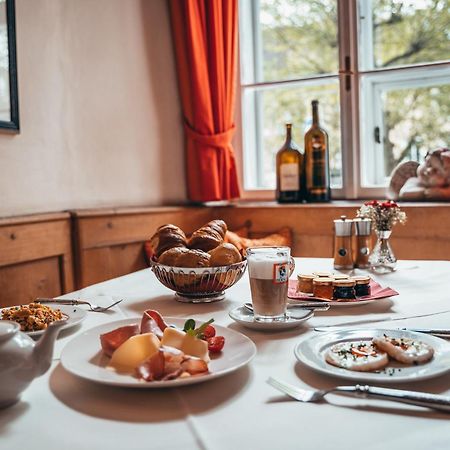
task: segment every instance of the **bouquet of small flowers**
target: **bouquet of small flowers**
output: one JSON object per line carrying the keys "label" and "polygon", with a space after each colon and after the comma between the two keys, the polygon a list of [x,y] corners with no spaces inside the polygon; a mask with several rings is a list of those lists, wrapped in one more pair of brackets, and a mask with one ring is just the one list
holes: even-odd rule
{"label": "bouquet of small flowers", "polygon": [[397,203],[391,200],[380,202],[376,200],[368,201],[357,211],[357,217],[372,219],[372,226],[375,231],[389,231],[397,223],[405,224],[406,220],[406,213],[401,210]]}

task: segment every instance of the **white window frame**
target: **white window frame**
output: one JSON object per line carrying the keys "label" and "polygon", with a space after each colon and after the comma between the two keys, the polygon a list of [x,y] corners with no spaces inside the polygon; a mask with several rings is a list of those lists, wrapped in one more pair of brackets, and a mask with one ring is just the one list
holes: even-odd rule
{"label": "white window frame", "polygon": [[[263,111],[253,105],[259,101],[254,91],[286,87],[293,87],[309,83],[316,84],[323,80],[327,81],[331,78],[339,78],[340,93],[342,172],[343,185],[340,189],[332,188],[332,199],[348,199],[385,197],[386,187],[376,186],[374,174],[369,181],[363,171],[364,164],[372,164],[375,170],[383,161],[383,146],[374,142],[373,131],[377,125],[382,132],[382,110],[379,93],[397,87],[421,87],[430,86],[441,82],[450,84],[450,65],[449,61],[409,66],[398,66],[384,69],[358,70],[358,32],[360,42],[365,42],[365,51],[361,53],[367,58],[365,67],[373,60],[372,27],[368,26],[358,31],[358,22],[359,14],[365,14],[366,20],[371,20],[371,0],[361,2],[366,11],[358,11],[358,0],[338,0],[338,15],[339,73],[272,82],[261,82],[261,67],[257,67],[255,53],[263,51],[258,34],[254,32],[258,27],[255,11],[259,10],[259,0],[239,0],[239,26],[251,31],[255,43],[240,41],[240,50],[251,56],[249,63],[244,65],[240,64],[239,91],[236,116],[238,132],[234,142],[240,169],[243,199],[274,200],[274,189],[245,188],[245,180],[258,180],[258,169],[255,165],[257,149],[261,147],[257,141],[260,137],[256,132],[259,114]],[[364,121],[360,121],[360,111],[365,111]],[[247,97],[253,95],[254,99],[250,102]],[[379,141],[383,142],[383,137],[381,132]],[[244,129],[243,117],[245,117],[245,134]]]}

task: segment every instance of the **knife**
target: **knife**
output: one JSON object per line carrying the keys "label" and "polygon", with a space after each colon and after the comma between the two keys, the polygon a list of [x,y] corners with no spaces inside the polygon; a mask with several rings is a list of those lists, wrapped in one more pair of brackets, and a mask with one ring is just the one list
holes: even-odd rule
{"label": "knife", "polygon": [[[415,328],[398,328],[395,330],[409,331],[421,333],[428,334],[443,338],[450,339],[450,329],[437,329]],[[318,332],[327,332],[348,331],[353,331],[359,329],[357,328],[335,327],[315,327],[314,330]]]}

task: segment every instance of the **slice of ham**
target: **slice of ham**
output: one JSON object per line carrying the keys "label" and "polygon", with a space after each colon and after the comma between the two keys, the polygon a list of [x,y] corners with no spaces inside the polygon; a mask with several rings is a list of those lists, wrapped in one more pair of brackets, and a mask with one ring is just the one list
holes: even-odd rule
{"label": "slice of ham", "polygon": [[146,381],[167,380],[175,379],[181,376],[182,374],[197,375],[208,372],[208,364],[202,360],[188,356],[179,350],[171,347],[164,346],[160,348],[158,352],[140,364],[136,369],[136,373],[139,378]]}
{"label": "slice of ham", "polygon": [[118,328],[107,333],[101,334],[100,337],[101,346],[103,351],[106,355],[111,357],[114,351],[127,340],[131,337],[140,333],[140,328],[138,324],[131,324]]}
{"label": "slice of ham", "polygon": [[152,310],[146,310],[143,314],[141,322],[140,331],[141,334],[152,332],[150,333],[154,333],[160,340],[162,338],[164,330],[168,327],[163,318],[158,311]]}
{"label": "slice of ham", "polygon": [[159,350],[159,351],[141,363],[136,369],[137,377],[143,379],[146,381],[151,381],[158,380],[162,378],[164,374],[164,370],[165,360],[163,351]]}

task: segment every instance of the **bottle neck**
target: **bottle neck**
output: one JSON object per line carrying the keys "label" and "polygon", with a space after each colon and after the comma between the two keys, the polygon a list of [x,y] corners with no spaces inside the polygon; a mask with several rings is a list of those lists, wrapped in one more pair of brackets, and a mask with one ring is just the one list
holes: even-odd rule
{"label": "bottle neck", "polygon": [[312,102],[312,125],[314,126],[318,126],[319,124],[319,115],[318,106],[318,102]]}
{"label": "bottle neck", "polygon": [[292,140],[292,124],[286,124],[286,142],[287,144],[291,142]]}

